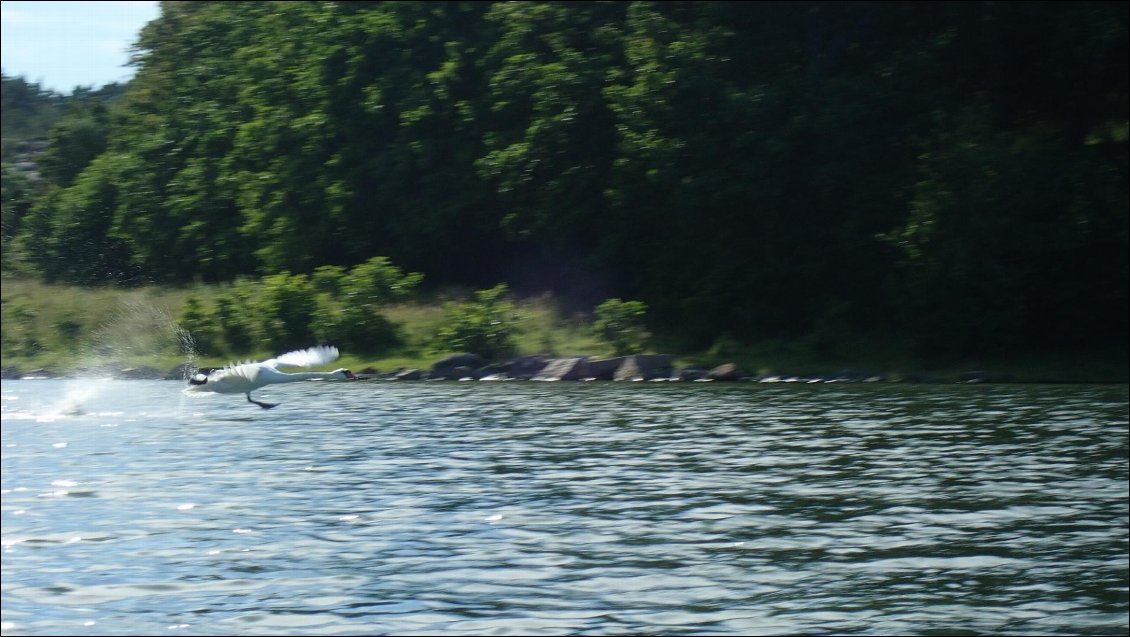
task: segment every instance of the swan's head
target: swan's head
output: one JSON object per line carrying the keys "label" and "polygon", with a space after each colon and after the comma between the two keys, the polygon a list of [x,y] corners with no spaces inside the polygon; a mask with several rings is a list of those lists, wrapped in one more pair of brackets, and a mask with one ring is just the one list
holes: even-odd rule
{"label": "swan's head", "polygon": [[356,379],[355,375],[349,370],[344,368],[340,368],[330,373],[334,376],[334,378],[342,380],[351,379]]}
{"label": "swan's head", "polygon": [[188,381],[191,385],[204,385],[208,382],[208,377],[216,368],[197,368],[194,374]]}

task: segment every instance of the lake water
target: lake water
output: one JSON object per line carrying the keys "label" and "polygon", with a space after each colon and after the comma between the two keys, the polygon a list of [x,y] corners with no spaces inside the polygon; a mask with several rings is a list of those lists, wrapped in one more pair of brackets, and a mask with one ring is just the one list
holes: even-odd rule
{"label": "lake water", "polygon": [[267,412],[236,396],[182,396],[178,382],[26,380],[2,382],[3,633],[7,634],[156,635],[488,635],[1127,634],[1128,616],[1128,392],[1127,386],[901,385],[796,385],[672,383],[389,382],[305,383],[262,389],[254,397],[281,405]]}

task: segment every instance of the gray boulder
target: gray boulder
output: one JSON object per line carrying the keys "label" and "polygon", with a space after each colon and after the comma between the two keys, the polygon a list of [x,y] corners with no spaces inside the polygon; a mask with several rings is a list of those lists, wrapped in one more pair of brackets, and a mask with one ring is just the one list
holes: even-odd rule
{"label": "gray boulder", "polygon": [[578,372],[580,378],[585,379],[589,378],[599,380],[613,380],[617,371],[623,364],[626,357],[618,357],[606,359],[586,359],[581,362]]}
{"label": "gray boulder", "polygon": [[582,364],[586,357],[572,357],[566,358],[550,359],[541,370],[530,380],[541,381],[577,380],[582,378]]}
{"label": "gray boulder", "polygon": [[486,362],[481,356],[471,353],[460,353],[448,357],[437,362],[433,367],[429,376],[434,379],[440,378],[447,379],[457,379],[467,375],[464,370],[456,372],[457,368],[468,368],[471,370],[476,370],[485,366]]}
{"label": "gray boulder", "polygon": [[717,381],[738,381],[743,375],[740,369],[734,363],[727,363],[716,367],[706,373],[706,378]]}
{"label": "gray boulder", "polygon": [[673,357],[669,355],[636,355],[626,357],[615,373],[614,380],[620,381],[647,380],[662,378],[671,378]]}
{"label": "gray boulder", "polygon": [[423,373],[420,369],[413,368],[399,370],[393,374],[393,380],[421,380],[423,377]]}
{"label": "gray boulder", "polygon": [[538,355],[531,355],[514,358],[502,365],[497,369],[490,369],[489,373],[504,373],[510,378],[526,380],[532,379],[545,368],[550,359],[544,356]]}

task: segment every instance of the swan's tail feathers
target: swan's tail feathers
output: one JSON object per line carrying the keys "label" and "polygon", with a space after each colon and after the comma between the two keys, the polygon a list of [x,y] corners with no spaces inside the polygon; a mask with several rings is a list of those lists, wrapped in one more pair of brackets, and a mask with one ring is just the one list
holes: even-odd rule
{"label": "swan's tail feathers", "polygon": [[289,352],[281,355],[274,360],[275,364],[279,366],[304,367],[314,367],[326,364],[338,358],[340,354],[338,348],[333,346],[316,346],[307,349]]}

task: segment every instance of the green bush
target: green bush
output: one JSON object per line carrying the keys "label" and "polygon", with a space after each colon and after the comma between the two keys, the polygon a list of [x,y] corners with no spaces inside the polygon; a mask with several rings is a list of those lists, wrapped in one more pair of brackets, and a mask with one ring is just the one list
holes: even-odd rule
{"label": "green bush", "polygon": [[319,292],[319,308],[310,327],[320,340],[338,343],[350,352],[367,355],[382,354],[400,344],[402,340],[397,327],[378,311],[381,304],[406,299],[424,277],[418,273],[405,274],[386,257],[378,256],[351,268],[348,272],[336,266],[327,266],[316,269],[313,278],[315,287]]}
{"label": "green bush", "polygon": [[513,353],[516,349],[515,338],[522,317],[518,314],[513,303],[504,298],[509,290],[505,284],[499,284],[492,288],[476,291],[474,301],[447,305],[445,313],[444,325],[437,331],[434,346],[438,351],[468,352],[477,354],[487,359],[497,360]]}
{"label": "green bush", "polygon": [[316,290],[331,297],[337,297],[341,292],[342,279],[346,276],[346,270],[340,266],[320,266],[315,269],[312,278],[312,282]]}
{"label": "green bush", "polygon": [[261,293],[256,307],[260,320],[260,328],[265,342],[273,351],[280,352],[306,347],[317,339],[311,327],[319,308],[314,287],[307,276],[301,274],[293,275],[285,271],[278,274],[266,276],[261,281]]}
{"label": "green bush", "polygon": [[196,354],[210,356],[222,354],[221,339],[221,333],[215,317],[209,313],[200,300],[194,296],[190,296],[185,299],[183,309],[177,324],[191,336],[192,346]]}
{"label": "green bush", "polygon": [[340,278],[340,290],[351,304],[367,305],[378,304],[407,299],[412,291],[423,279],[423,275],[419,273],[411,273],[405,274],[386,257],[378,256],[354,267],[346,274]]}
{"label": "green bush", "polygon": [[253,289],[252,284],[240,282],[227,293],[217,297],[214,318],[218,329],[229,353],[234,354],[243,354],[251,352],[254,341],[250,310]]}
{"label": "green bush", "polygon": [[340,305],[334,300],[323,297],[323,306],[315,318],[312,328],[319,341],[337,343],[350,353],[362,355],[381,355],[401,344],[402,340],[398,327],[369,305]]}
{"label": "green bush", "polygon": [[644,349],[649,336],[644,323],[647,307],[642,301],[623,301],[617,298],[611,298],[600,304],[595,311],[596,319],[594,323],[594,329],[598,337],[613,347],[617,356],[641,353]]}
{"label": "green bush", "polygon": [[375,257],[348,270],[339,266],[321,266],[310,275],[282,272],[254,281],[240,280],[228,291],[216,297],[214,309],[209,310],[198,298],[188,297],[179,322],[194,338],[197,353],[205,355],[247,355],[266,349],[277,352],[306,347],[315,342],[334,342],[352,353],[367,355],[383,354],[402,343],[400,328],[381,314],[379,306],[384,303],[408,299],[423,277],[420,273],[405,273],[384,257]]}
{"label": "green bush", "polygon": [[3,306],[3,327],[2,334],[3,352],[5,356],[33,356],[43,351],[44,347],[38,337],[36,328],[37,320],[37,311],[32,304],[22,301],[6,301]]}

